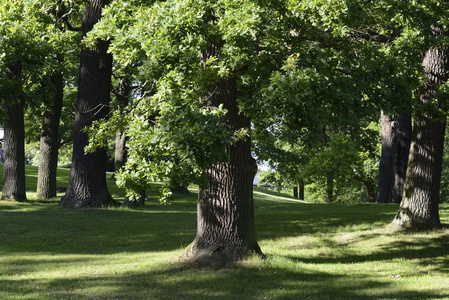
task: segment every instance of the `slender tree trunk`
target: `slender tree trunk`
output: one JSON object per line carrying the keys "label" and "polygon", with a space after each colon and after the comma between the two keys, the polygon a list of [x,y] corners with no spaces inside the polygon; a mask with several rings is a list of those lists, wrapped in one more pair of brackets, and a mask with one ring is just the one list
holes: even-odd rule
{"label": "slender tree trunk", "polygon": [[[73,208],[92,207],[97,207],[105,205],[110,205],[113,201],[106,184],[106,173],[107,153],[105,148],[99,148],[93,153],[85,153],[84,149],[88,142],[87,134],[83,132],[84,128],[91,125],[92,121],[106,118],[109,109],[112,66],[112,56],[106,52],[110,43],[99,40],[96,49],[91,50],[83,46],[81,52],[79,84],[75,120],[72,165],[67,192],[61,200],[59,205]],[[101,17],[102,7],[109,2],[105,0],[90,0],[91,6],[85,6],[83,16],[83,34],[86,34]]]}
{"label": "slender tree trunk", "polygon": [[296,186],[294,187],[293,188],[293,197],[295,198],[299,198],[298,189],[298,187]]}
{"label": "slender tree trunk", "polygon": [[[8,95],[3,99],[2,104],[4,110],[6,114],[6,121],[4,125],[4,157],[3,176],[2,199],[10,199],[21,202],[27,201],[26,195],[25,176],[25,151],[24,140],[25,136],[24,125],[24,100],[19,88],[19,91],[13,91]],[[7,68],[7,78],[12,81],[19,80],[22,72],[22,65],[19,63]]]}
{"label": "slender tree trunk", "polygon": [[[398,212],[393,221],[393,225],[400,228],[411,228],[424,229],[441,227],[438,207],[441,176],[445,129],[446,125],[443,118],[439,119],[425,112],[420,111],[415,115],[410,153],[402,201]],[[433,105],[429,102],[433,100],[439,87],[447,82],[449,66],[449,47],[438,48],[433,48],[427,51],[423,60],[424,69],[427,75],[427,84],[422,87],[419,92],[419,99],[422,104]],[[445,34],[441,28],[433,28],[435,36]],[[447,106],[447,96],[439,99],[439,105]]]}
{"label": "slender tree trunk", "polygon": [[328,203],[332,203],[334,200],[334,176],[331,174],[327,174],[326,179],[326,202]]}
{"label": "slender tree trunk", "polygon": [[299,183],[299,198],[300,200],[304,200],[305,198],[305,186],[304,181],[302,178]]}
{"label": "slender tree trunk", "polygon": [[63,92],[64,86],[62,73],[59,73],[52,76],[51,80],[53,85],[55,88],[55,92],[52,105],[47,107],[44,112],[41,132],[38,176],[37,189],[37,198],[46,199],[56,197],[57,164],[58,162],[59,134],[59,125],[63,102]]}
{"label": "slender tree trunk", "polygon": [[412,126],[411,115],[409,114],[399,113],[397,119],[398,126],[397,124],[395,143],[396,150],[395,151],[395,179],[393,203],[399,203],[402,201],[402,197],[406,175],[409,154],[411,141],[412,130]]}
{"label": "slender tree trunk", "polygon": [[115,147],[114,172],[118,172],[125,164],[127,159],[126,142],[126,132],[124,131],[117,131],[116,134]]}
{"label": "slender tree trunk", "polygon": [[392,118],[386,114],[382,110],[381,115],[382,135],[382,147],[380,160],[379,164],[378,187],[378,194],[377,203],[392,203],[392,192],[394,179],[393,174],[394,176],[394,132],[392,124]]}
{"label": "slender tree trunk", "polygon": [[[117,172],[125,165],[127,158],[126,142],[127,140],[126,133],[123,129],[116,132],[115,152],[114,167],[114,171]],[[128,82],[127,78],[119,78],[118,83],[118,88],[115,94],[119,103],[120,107],[124,109],[128,106],[131,93],[131,88]]]}

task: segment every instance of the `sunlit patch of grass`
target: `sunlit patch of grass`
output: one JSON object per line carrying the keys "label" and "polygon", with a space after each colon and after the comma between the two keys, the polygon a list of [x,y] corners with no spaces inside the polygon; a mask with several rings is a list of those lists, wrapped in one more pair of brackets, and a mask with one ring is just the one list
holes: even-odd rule
{"label": "sunlit patch of grass", "polygon": [[[447,284],[449,277],[449,228],[427,232],[402,233],[393,231],[387,226],[397,212],[397,205],[355,204],[303,204],[285,195],[267,194],[261,189],[255,193],[256,229],[259,243],[267,259],[253,258],[235,265],[219,268],[201,268],[183,263],[179,258],[188,244],[194,239],[196,231],[196,189],[192,187],[190,195],[176,195],[172,205],[160,205],[154,192],[143,208],[118,208],[77,210],[61,209],[56,201],[40,201],[30,196],[31,201],[26,204],[0,200],[0,299],[263,299],[449,299]],[[449,224],[449,206],[445,203],[441,208],[441,221]],[[69,181],[66,169],[60,177],[61,183]],[[113,192],[120,196],[121,189]]]}

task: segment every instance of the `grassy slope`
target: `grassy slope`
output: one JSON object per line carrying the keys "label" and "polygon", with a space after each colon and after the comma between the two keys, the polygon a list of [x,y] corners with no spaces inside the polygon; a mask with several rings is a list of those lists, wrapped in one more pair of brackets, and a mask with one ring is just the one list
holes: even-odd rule
{"label": "grassy slope", "polygon": [[[185,196],[177,195],[172,205],[159,205],[154,197],[141,209],[82,210],[78,211],[60,209],[55,201],[33,201],[23,204],[0,200],[0,299],[432,299],[449,299],[449,229],[429,233],[397,234],[385,227],[393,218],[398,206],[369,204],[343,205],[307,204],[278,194],[268,194],[258,188],[255,192],[256,226],[261,247],[267,256],[265,261],[254,260],[220,270],[198,269],[177,262],[182,250],[195,237],[196,215],[195,195]],[[28,168],[28,187],[32,192],[35,187],[36,168]],[[441,212],[443,222],[449,224],[449,207],[443,204]],[[67,185],[68,170],[60,170],[60,185]],[[123,196],[123,191],[110,187],[116,197]]]}

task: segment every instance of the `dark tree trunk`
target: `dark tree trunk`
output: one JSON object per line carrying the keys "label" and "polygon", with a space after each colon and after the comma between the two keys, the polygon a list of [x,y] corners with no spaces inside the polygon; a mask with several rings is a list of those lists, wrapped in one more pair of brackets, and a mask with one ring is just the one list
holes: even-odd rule
{"label": "dark tree trunk", "polygon": [[399,113],[397,119],[398,124],[396,129],[395,148],[395,177],[394,193],[393,202],[395,203],[399,203],[402,201],[402,197],[407,167],[410,148],[412,131],[412,126],[411,115],[409,114]]}
{"label": "dark tree trunk", "polygon": [[[73,208],[90,207],[97,207],[105,205],[110,205],[113,201],[106,184],[106,173],[107,153],[105,148],[99,148],[93,153],[85,153],[84,149],[88,142],[87,134],[83,132],[84,128],[91,125],[92,121],[106,118],[109,110],[112,66],[112,56],[106,52],[110,43],[103,41],[99,41],[95,50],[90,50],[83,46],[81,52],[79,84],[75,120],[72,165],[67,192],[61,200],[59,205]],[[83,34],[86,34],[101,17],[102,7],[109,2],[105,0],[91,0],[91,6],[85,6],[83,17]]]}
{"label": "dark tree trunk", "polygon": [[305,198],[305,186],[304,181],[302,178],[299,183],[299,198],[300,200],[304,200]]}
{"label": "dark tree trunk", "polygon": [[394,138],[393,121],[391,117],[383,112],[381,112],[382,140],[382,147],[380,160],[379,164],[378,187],[378,194],[377,203],[392,203],[392,192],[394,180],[394,146]]}
{"label": "dark tree trunk", "polygon": [[45,109],[43,116],[43,120],[41,132],[40,145],[39,165],[37,187],[37,198],[42,199],[47,199],[56,197],[57,166],[58,160],[59,136],[59,125],[63,102],[64,86],[62,73],[52,75],[51,81],[55,89],[55,93],[53,96],[53,103]]}
{"label": "dark tree trunk", "polygon": [[[251,142],[249,138],[235,143],[227,149],[229,156],[229,162],[219,163],[209,167],[206,171],[207,188],[200,188],[197,207],[197,233],[195,239],[186,252],[195,262],[217,265],[221,265],[242,259],[248,255],[256,253],[263,256],[256,240],[254,223],[253,180],[257,170],[257,165],[251,154]],[[237,100],[238,93],[236,79],[228,79],[220,82],[205,99],[215,106],[223,103],[228,112],[223,122],[231,132],[241,129],[250,129],[250,120],[238,111]]]}
{"label": "dark tree trunk", "polygon": [[[20,89],[12,91],[3,99],[2,104],[6,116],[6,120],[4,126],[4,157],[3,176],[2,199],[10,199],[21,202],[27,201],[26,195],[25,176],[25,153],[24,140],[25,136],[24,129],[24,100]],[[7,68],[7,78],[12,81],[19,80],[22,72],[22,67],[19,62],[18,64]]]}
{"label": "dark tree trunk", "polygon": [[[438,209],[444,139],[446,123],[443,121],[427,113],[420,111],[415,115],[410,153],[404,189],[403,198],[397,214],[393,221],[393,225],[399,228],[411,228],[422,229],[437,228],[441,227]],[[427,51],[424,57],[423,65],[427,75],[427,83],[419,90],[419,99],[422,104],[433,105],[429,102],[434,99],[436,92],[440,86],[446,83],[448,78],[449,56],[449,50],[446,46],[439,49],[433,48]],[[433,28],[436,35],[444,34],[440,28]],[[447,99],[439,99],[439,101],[446,101],[443,106],[447,105]],[[438,105],[443,105],[442,102]]]}
{"label": "dark tree trunk", "polygon": [[301,181],[300,179],[297,187],[296,185],[293,189],[293,194],[294,198],[297,198],[301,200],[304,200],[304,182],[302,178]]}
{"label": "dark tree trunk", "polygon": [[376,202],[376,187],[374,182],[367,181],[365,182],[364,183],[367,193],[368,197],[368,202],[372,203]]}
{"label": "dark tree trunk", "polygon": [[[127,142],[126,134],[124,130],[120,130],[116,132],[115,152],[114,167],[114,171],[117,172],[125,165],[127,159],[126,140]],[[126,78],[119,78],[118,83],[118,88],[115,94],[119,103],[120,107],[125,108],[129,103],[129,99],[131,95],[131,88],[129,83],[128,83]]]}
{"label": "dark tree trunk", "polygon": [[326,202],[328,203],[332,203],[334,200],[334,177],[332,174],[328,174],[326,177]]}

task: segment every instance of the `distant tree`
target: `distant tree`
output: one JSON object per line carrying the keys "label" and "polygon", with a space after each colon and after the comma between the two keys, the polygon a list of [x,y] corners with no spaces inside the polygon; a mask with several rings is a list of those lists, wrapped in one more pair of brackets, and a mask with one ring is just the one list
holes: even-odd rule
{"label": "distant tree", "polygon": [[43,116],[40,142],[38,178],[36,196],[41,199],[46,199],[56,197],[56,186],[58,157],[59,141],[59,123],[62,109],[64,93],[63,73],[58,72],[51,77],[51,81],[54,87],[53,104],[46,107]]}
{"label": "distant tree", "polygon": [[39,95],[45,81],[45,75],[49,69],[49,63],[53,60],[50,51],[53,35],[53,31],[47,31],[46,23],[34,14],[39,3],[28,1],[14,3],[9,1],[1,1],[0,7],[0,95],[3,109],[0,116],[4,118],[5,152],[4,179],[2,191],[2,198],[10,198],[20,201],[26,201],[25,172],[25,153],[24,146],[25,132],[24,111],[27,106],[39,106],[43,99]]}
{"label": "distant tree", "polygon": [[[119,128],[116,132],[114,159],[114,171],[117,172],[123,167],[125,166],[127,154],[126,145],[126,132],[124,128]],[[131,85],[126,77],[121,77],[117,79],[118,84],[117,89],[115,93],[118,103],[121,110],[125,110],[129,104],[129,100],[131,96]]]}
{"label": "distant tree", "polygon": [[379,164],[378,187],[377,203],[392,203],[392,194],[393,190],[394,178],[395,146],[395,123],[392,116],[391,116],[383,111],[381,113],[381,126],[382,130],[381,139],[382,147],[380,160]]}
{"label": "distant tree", "polygon": [[71,77],[77,77],[71,74],[75,71],[74,64],[75,58],[78,54],[79,36],[78,32],[81,28],[75,29],[68,23],[70,18],[75,19],[74,15],[78,14],[80,6],[75,7],[74,3],[70,2],[70,8],[63,2],[53,2],[41,1],[40,6],[37,2],[37,10],[35,13],[35,17],[39,16],[42,22],[47,24],[53,35],[49,56],[53,56],[52,63],[49,67],[49,79],[46,87],[44,87],[48,92],[44,95],[50,99],[43,99],[44,109],[40,131],[39,165],[37,187],[36,193],[38,198],[45,199],[56,197],[57,168],[58,164],[58,151],[61,145],[60,138],[60,122],[64,101],[64,89],[67,84],[71,84]]}
{"label": "distant tree", "polygon": [[394,183],[393,202],[396,203],[401,203],[406,175],[409,153],[411,141],[412,129],[412,125],[411,114],[407,113],[398,113],[396,120],[397,124],[396,128],[395,149],[394,151],[395,155],[394,171],[395,175]]}
{"label": "distant tree", "polygon": [[411,122],[411,115],[406,113],[399,113],[394,117],[387,115],[382,112],[381,116],[382,134],[382,149],[379,167],[378,190],[377,203],[401,203],[408,160],[411,138],[412,125]]}

